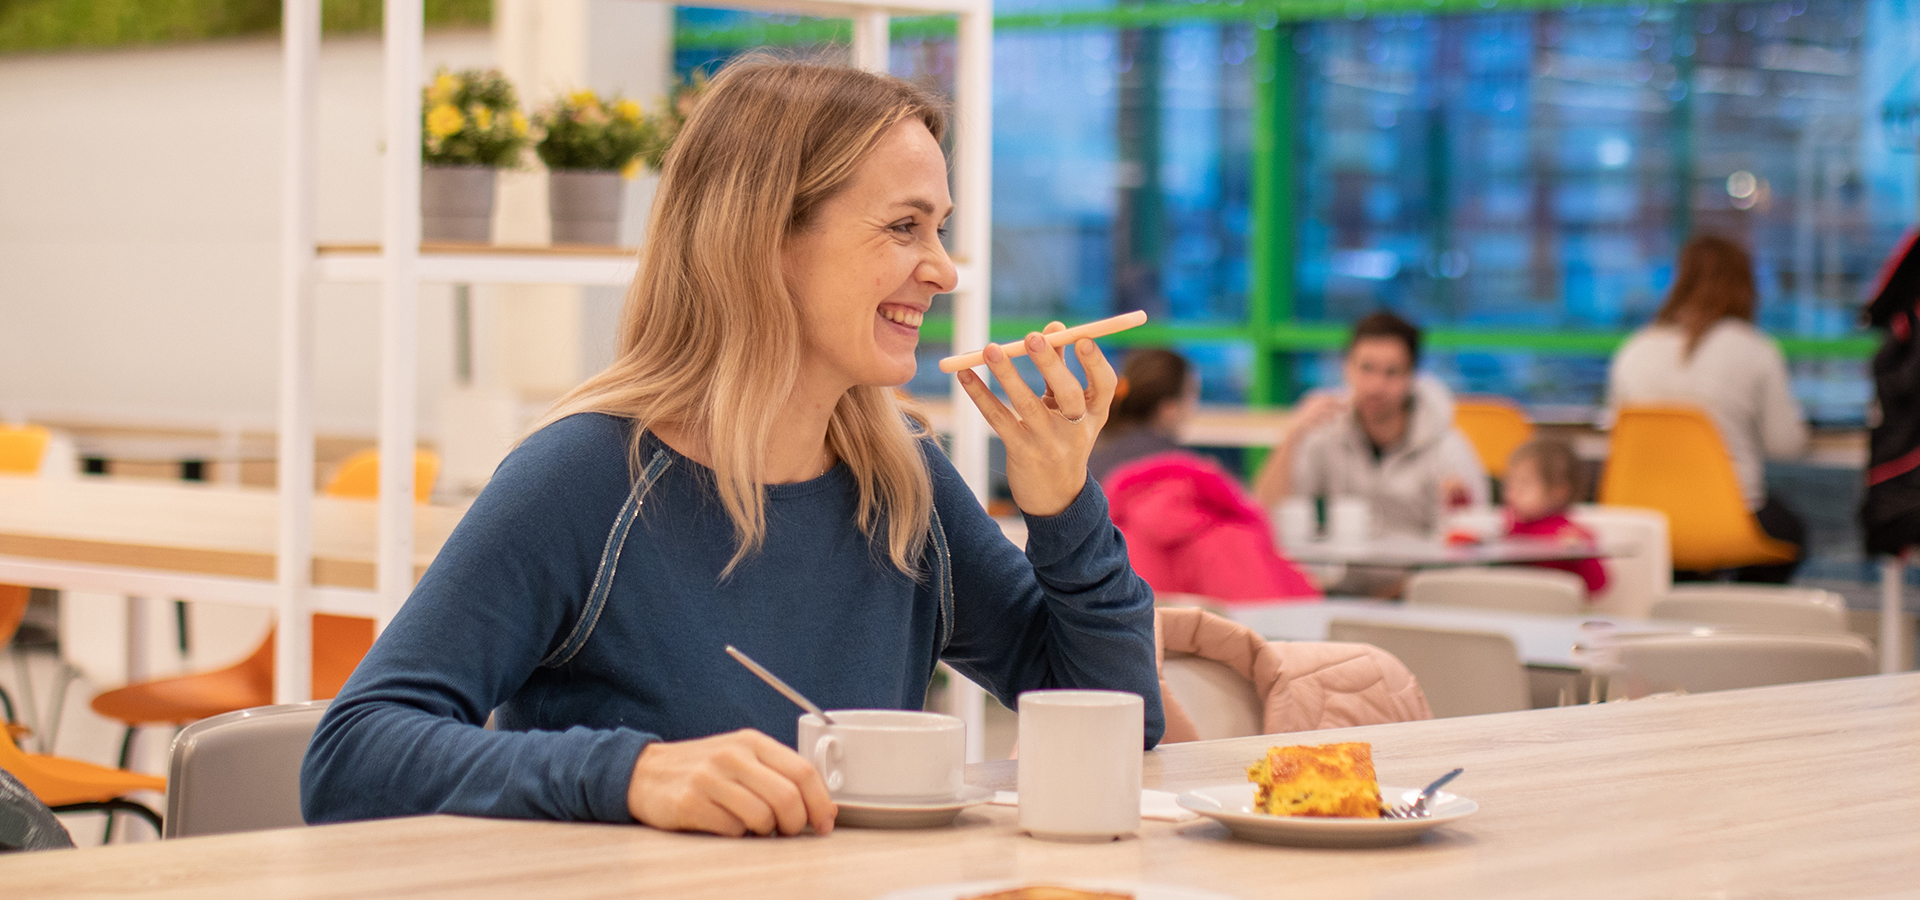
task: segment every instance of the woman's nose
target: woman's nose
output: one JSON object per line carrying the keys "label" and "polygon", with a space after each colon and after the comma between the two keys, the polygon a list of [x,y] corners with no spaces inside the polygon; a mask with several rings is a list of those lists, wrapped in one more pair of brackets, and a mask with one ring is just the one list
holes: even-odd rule
{"label": "woman's nose", "polygon": [[933,286],[937,293],[947,293],[956,289],[958,280],[958,270],[943,244],[935,242],[920,267],[919,276],[920,280]]}

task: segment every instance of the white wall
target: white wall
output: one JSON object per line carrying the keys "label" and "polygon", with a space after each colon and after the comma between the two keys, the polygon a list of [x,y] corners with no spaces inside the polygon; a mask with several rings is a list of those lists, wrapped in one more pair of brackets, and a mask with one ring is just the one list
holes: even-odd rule
{"label": "white wall", "polygon": [[[271,430],[276,422],[277,278],[280,142],[280,49],[276,39],[266,38],[111,52],[0,56],[0,420],[47,419]],[[435,32],[427,35],[425,68],[504,66],[531,108],[562,89],[591,85],[649,102],[665,92],[671,57],[671,7],[632,0],[499,0],[494,32]],[[605,364],[611,345],[610,326],[620,290],[489,289],[475,288],[482,370],[506,392],[549,397]],[[321,59],[319,235],[322,241],[373,241],[379,233],[380,43],[368,36],[326,40]],[[372,435],[377,419],[377,288],[364,285],[327,285],[319,291],[317,423],[324,434]],[[438,437],[443,402],[454,389],[450,288],[428,284],[421,294],[420,421],[423,437]],[[544,176],[536,170],[503,178],[500,229],[502,239],[545,240]],[[630,187],[627,238],[636,240],[652,186],[644,181]]]}

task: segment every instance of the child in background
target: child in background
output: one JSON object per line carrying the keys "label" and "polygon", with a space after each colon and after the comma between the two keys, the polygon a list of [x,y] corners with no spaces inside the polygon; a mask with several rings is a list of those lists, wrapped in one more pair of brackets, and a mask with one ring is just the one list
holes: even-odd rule
{"label": "child in background", "polygon": [[[1580,463],[1567,443],[1549,439],[1535,439],[1516,449],[1510,458],[1502,488],[1508,515],[1508,536],[1557,539],[1577,543],[1593,543],[1593,534],[1570,520],[1566,512],[1579,494]],[[1607,585],[1607,576],[1599,559],[1545,562],[1534,564],[1568,571],[1580,576],[1586,584],[1589,599],[1596,597]]]}

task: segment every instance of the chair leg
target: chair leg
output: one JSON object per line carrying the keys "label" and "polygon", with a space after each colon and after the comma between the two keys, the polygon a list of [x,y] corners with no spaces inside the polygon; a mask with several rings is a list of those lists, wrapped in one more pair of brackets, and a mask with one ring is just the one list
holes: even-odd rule
{"label": "chair leg", "polygon": [[13,704],[10,696],[3,687],[0,687],[0,711],[4,711],[4,724],[17,724],[18,722]]}
{"label": "chair leg", "polygon": [[107,829],[103,836],[103,844],[110,843],[114,818],[117,813],[131,813],[145,819],[153,828],[157,837],[162,834],[162,817],[152,809],[142,804],[122,798],[116,798],[110,801],[72,804],[50,807],[55,813],[99,811],[107,814]]}
{"label": "chair leg", "polygon": [[137,727],[130,724],[124,733],[118,759],[118,769],[128,769],[137,731]]}

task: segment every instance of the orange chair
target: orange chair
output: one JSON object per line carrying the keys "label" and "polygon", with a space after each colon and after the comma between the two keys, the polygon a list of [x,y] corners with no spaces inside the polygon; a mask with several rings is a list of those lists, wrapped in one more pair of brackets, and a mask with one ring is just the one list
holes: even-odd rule
{"label": "orange chair", "polygon": [[116,769],[56,756],[26,753],[15,743],[11,728],[0,727],[0,767],[13,775],[40,800],[56,812],[101,811],[110,815],[108,837],[111,833],[111,815],[120,812],[134,813],[147,820],[159,834],[162,827],[161,817],[144,804],[126,799],[126,795],[141,791],[165,792],[165,778]]}
{"label": "orange chair", "polygon": [[[16,426],[0,425],[0,473],[17,474],[34,474],[40,470],[51,436],[47,429],[37,426]],[[0,648],[10,643],[24,617],[30,595],[28,586],[0,584]],[[0,708],[7,722],[15,722],[15,713],[10,696],[0,687]]]}
{"label": "orange chair", "polygon": [[1734,465],[1714,422],[1704,412],[1688,406],[1627,406],[1618,411],[1599,491],[1600,504],[1651,508],[1665,513],[1669,521],[1673,568],[1684,571],[1710,571],[1790,562],[1799,555],[1796,547],[1767,536],[1745,504]]}
{"label": "orange chair", "polygon": [[51,439],[51,434],[46,428],[38,426],[16,426],[0,425],[0,473],[31,474],[39,471]]}
{"label": "orange chair", "polygon": [[[357,452],[344,461],[322,493],[334,497],[375,498],[379,493],[379,454],[376,448]],[[417,502],[426,502],[430,497],[441,466],[440,458],[432,450],[416,450],[414,491]]]}
{"label": "orange chair", "polygon": [[1495,478],[1503,478],[1508,460],[1513,451],[1533,437],[1534,427],[1521,408],[1506,398],[1480,396],[1471,398],[1463,398],[1456,402],[1454,424],[1472,443],[1488,473]]}

